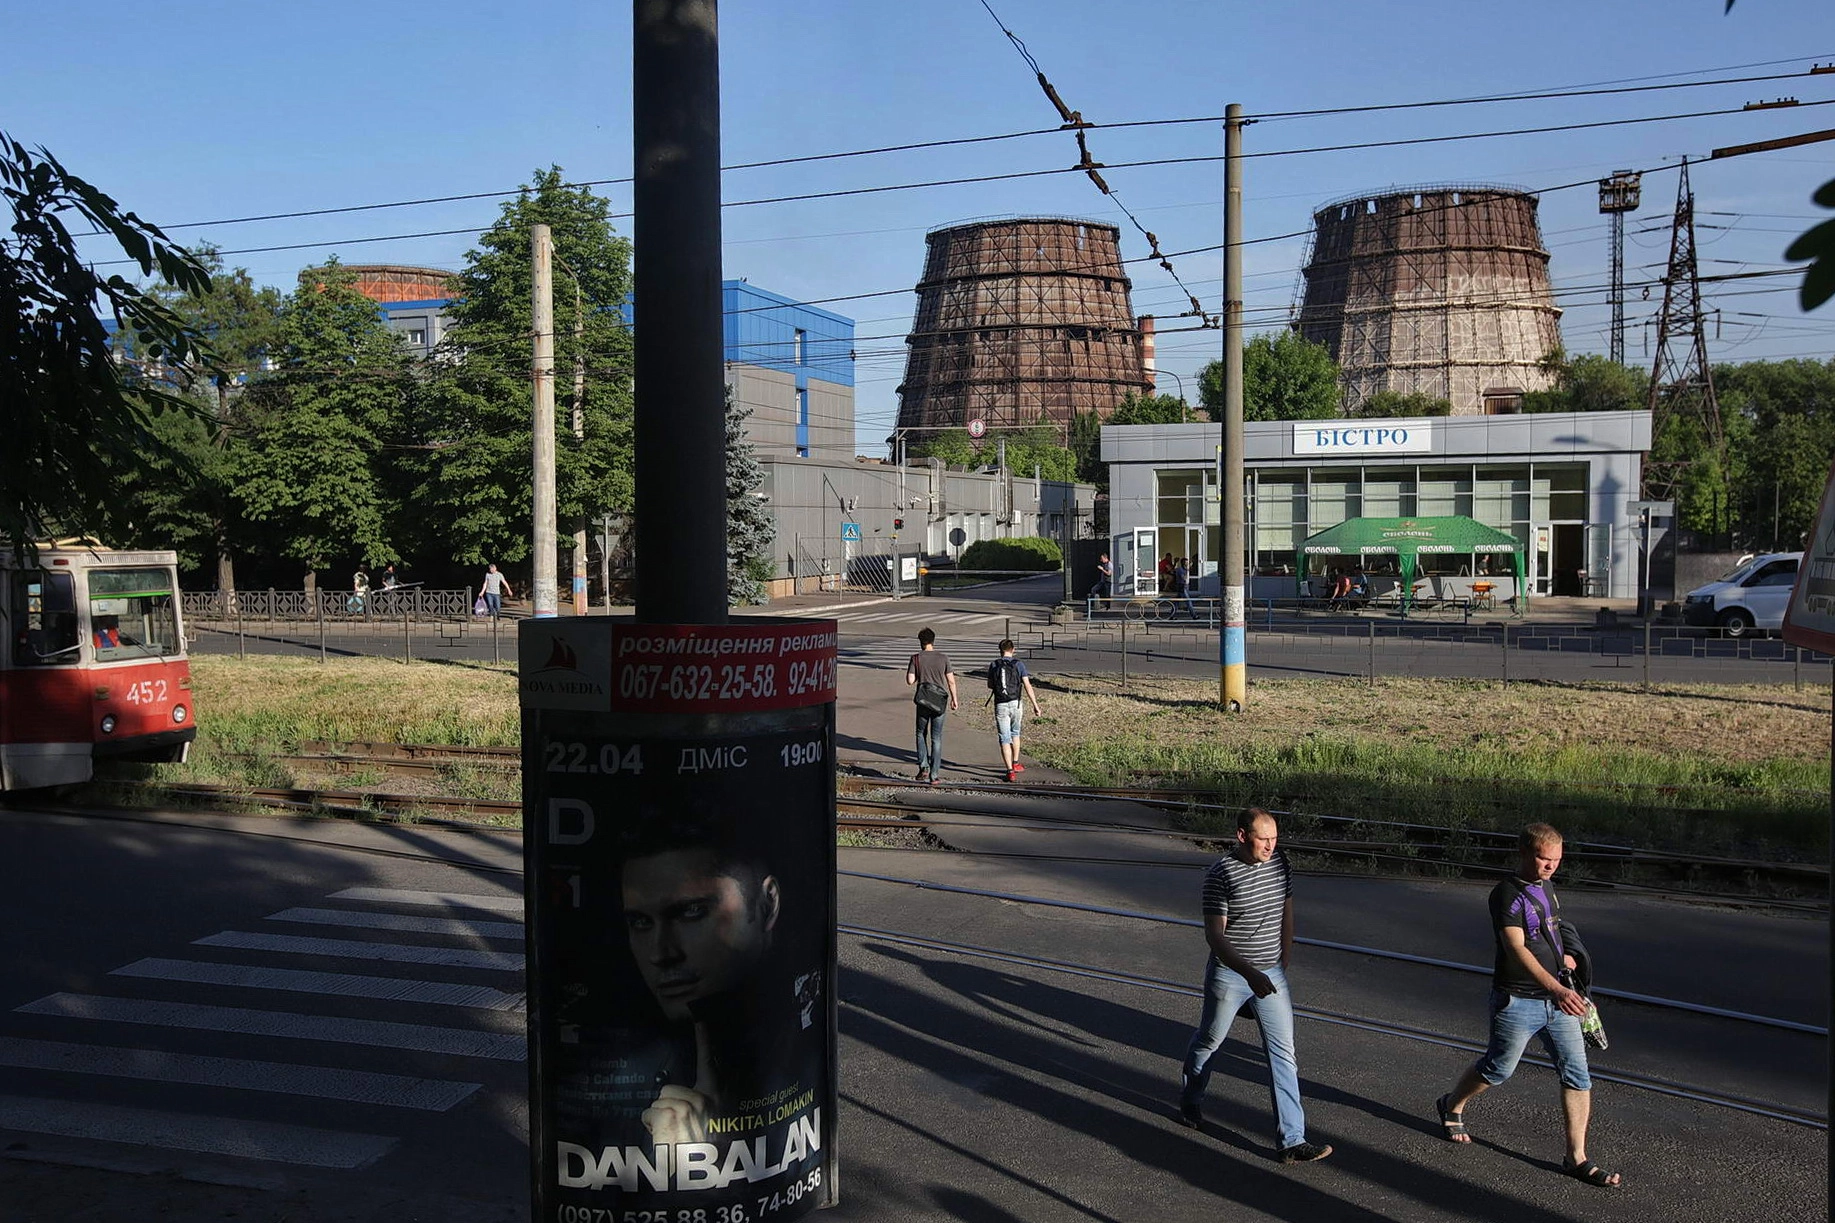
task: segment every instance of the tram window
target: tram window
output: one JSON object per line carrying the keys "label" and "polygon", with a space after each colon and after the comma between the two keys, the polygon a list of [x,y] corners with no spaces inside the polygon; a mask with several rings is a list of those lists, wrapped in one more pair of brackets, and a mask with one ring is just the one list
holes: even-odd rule
{"label": "tram window", "polygon": [[179,652],[176,618],[174,614],[174,584],[170,572],[162,569],[123,569],[115,570],[93,570],[88,573],[90,625],[97,661],[107,661]]}
{"label": "tram window", "polygon": [[18,618],[14,635],[14,664],[21,667],[45,665],[73,664],[80,661],[76,607],[72,574],[21,569],[13,577],[13,604]]}

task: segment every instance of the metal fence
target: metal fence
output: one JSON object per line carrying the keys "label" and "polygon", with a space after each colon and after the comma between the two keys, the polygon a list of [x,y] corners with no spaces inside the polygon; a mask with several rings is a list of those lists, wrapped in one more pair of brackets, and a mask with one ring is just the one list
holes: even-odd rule
{"label": "metal fence", "polygon": [[841,598],[916,594],[916,555],[897,553],[895,541],[887,539],[844,541],[797,536],[794,543],[795,594],[827,594]]}
{"label": "metal fence", "polygon": [[326,590],[189,591],[181,593],[181,608],[187,623],[220,626],[226,623],[291,623],[327,621],[396,621],[406,616],[418,622],[468,618],[472,609],[472,596],[469,590],[430,590],[415,585],[389,589],[373,588],[365,592]]}
{"label": "metal fence", "polygon": [[[1452,601],[1408,613],[1324,611],[1295,603],[1257,601],[1246,610],[1250,665],[1270,671],[1327,676],[1456,676],[1502,680],[1559,679],[1651,684],[1683,679],[1825,685],[1831,681],[1830,657],[1764,634],[1727,635],[1723,630],[1641,621],[1559,622],[1528,619],[1503,611],[1481,611]],[[1064,623],[1025,627],[1014,638],[1029,653],[1127,670],[1175,672],[1217,663],[1220,601],[1194,597],[1191,618],[1182,599],[1091,602],[1087,616]]]}
{"label": "metal fence", "polygon": [[183,592],[182,605],[192,652],[206,654],[387,657],[405,661],[450,658],[499,663],[515,656],[515,621],[475,614],[470,591],[402,587],[389,590],[373,589],[361,595],[348,591],[235,591]]}

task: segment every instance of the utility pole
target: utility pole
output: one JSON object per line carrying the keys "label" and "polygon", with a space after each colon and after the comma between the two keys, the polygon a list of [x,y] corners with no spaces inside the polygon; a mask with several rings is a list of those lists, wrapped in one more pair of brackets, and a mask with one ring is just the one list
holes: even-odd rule
{"label": "utility pole", "polygon": [[552,294],[553,253],[551,228],[539,222],[531,226],[533,362],[533,614],[537,619],[558,616],[558,589],[556,571],[556,542],[553,325]]}
{"label": "utility pole", "polygon": [[1221,485],[1224,550],[1219,562],[1219,581],[1222,598],[1221,674],[1220,703],[1226,711],[1239,712],[1246,707],[1246,604],[1244,583],[1243,326],[1241,104],[1231,103],[1225,111],[1225,218],[1223,348],[1224,408]]}
{"label": "utility pole", "polygon": [[1641,193],[1641,174],[1636,171],[1616,171],[1610,178],[1599,180],[1599,211],[1610,216],[1609,298],[1612,309],[1609,354],[1614,364],[1623,364],[1625,320],[1624,299],[1624,215],[1639,208]]}
{"label": "utility pole", "polygon": [[[570,269],[573,274],[575,294],[575,318],[573,332],[574,355],[572,410],[572,429],[576,441],[584,440],[584,420],[583,409],[585,386],[583,295],[577,271]],[[583,513],[574,535],[572,584],[575,615],[587,615],[589,610],[587,567],[587,521]]]}

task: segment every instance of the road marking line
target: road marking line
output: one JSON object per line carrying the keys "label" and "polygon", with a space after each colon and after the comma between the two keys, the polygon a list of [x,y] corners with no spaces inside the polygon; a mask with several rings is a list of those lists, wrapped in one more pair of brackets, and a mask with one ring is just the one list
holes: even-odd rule
{"label": "road marking line", "polygon": [[16,1008],[18,1013],[120,1022],[401,1049],[512,1061],[524,1060],[526,1037],[521,1033],[511,1034],[414,1024],[133,999],[59,993]]}
{"label": "road marking line", "polygon": [[483,986],[350,974],[152,958],[147,958],[114,970],[111,975],[305,993],[326,996],[347,996],[492,1010],[516,1010],[522,1008],[524,996]]}
{"label": "road marking line", "polygon": [[0,1038],[0,1065],[23,1070],[42,1070],[295,1095],[438,1112],[447,1111],[481,1088],[479,1084],[390,1074],[138,1049],[101,1047],[62,1042]]}
{"label": "road marking line", "polygon": [[519,922],[497,922],[456,918],[438,918],[354,910],[341,910],[295,907],[268,916],[267,920],[420,933],[427,933],[521,942],[524,938],[524,926]]}
{"label": "road marking line", "polygon": [[398,1140],[381,1136],[338,1132],[293,1125],[175,1113],[100,1104],[87,1104],[9,1096],[0,1098],[0,1129],[130,1144],[344,1170],[360,1169],[390,1151]]}
{"label": "road marking line", "polygon": [[506,971],[522,971],[524,958],[521,953],[472,950],[234,931],[226,931],[194,940],[193,945],[221,947],[368,960],[377,960]]}
{"label": "road marking line", "polygon": [[521,896],[500,894],[485,895],[364,887],[352,887],[329,895],[331,900],[352,900],[439,907],[480,909],[490,911],[524,913],[524,902]]}

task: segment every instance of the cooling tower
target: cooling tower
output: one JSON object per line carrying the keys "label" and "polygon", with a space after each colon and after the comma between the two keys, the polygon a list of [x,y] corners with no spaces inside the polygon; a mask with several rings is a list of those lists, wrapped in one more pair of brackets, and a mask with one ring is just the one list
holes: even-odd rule
{"label": "cooling tower", "polygon": [[1303,337],[1326,345],[1343,370],[1343,411],[1352,413],[1376,391],[1419,392],[1451,400],[1455,415],[1514,409],[1520,392],[1551,387],[1553,377],[1538,364],[1560,344],[1559,309],[1554,305],[1533,195],[1504,186],[1444,185],[1338,200],[1317,210],[1298,326]]}
{"label": "cooling tower", "polygon": [[1148,391],[1128,280],[1120,262],[1118,229],[1111,225],[1065,218],[1021,218],[960,224],[929,232],[927,256],[900,394],[899,428],[961,427],[979,418],[991,429],[1067,423],[1074,414],[1094,410],[1105,415],[1131,394]]}

